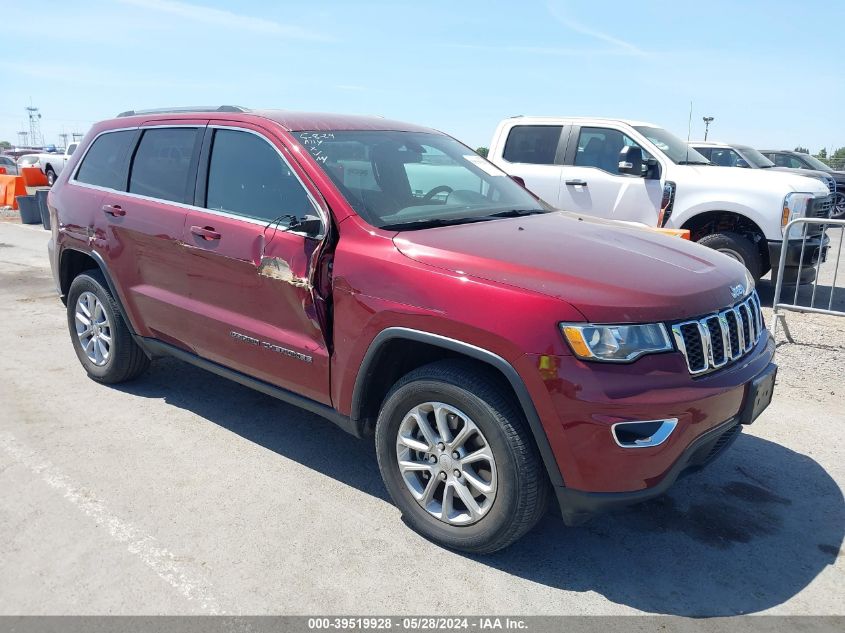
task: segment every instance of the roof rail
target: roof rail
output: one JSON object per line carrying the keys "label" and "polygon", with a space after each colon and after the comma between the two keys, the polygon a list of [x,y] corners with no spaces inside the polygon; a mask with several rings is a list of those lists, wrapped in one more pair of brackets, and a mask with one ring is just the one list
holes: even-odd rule
{"label": "roof rail", "polygon": [[223,105],[219,106],[178,107],[139,110],[130,110],[119,113],[117,118],[139,115],[148,115],[176,113],[209,112],[249,112],[249,109],[244,107],[231,105]]}

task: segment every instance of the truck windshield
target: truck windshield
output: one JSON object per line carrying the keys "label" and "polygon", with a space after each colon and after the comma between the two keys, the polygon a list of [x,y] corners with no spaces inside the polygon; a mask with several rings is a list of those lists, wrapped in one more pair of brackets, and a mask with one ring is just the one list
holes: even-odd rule
{"label": "truck windshield", "polygon": [[830,171],[831,168],[820,160],[813,156],[808,154],[801,154],[801,160],[806,163],[809,164],[812,169],[823,171]]}
{"label": "truck windshield", "polygon": [[470,149],[447,136],[434,133],[391,131],[303,131],[292,133],[338,188],[356,212],[370,225],[391,230],[410,230],[548,212],[551,208],[537,200],[503,172]]}
{"label": "truck windshield", "polygon": [[649,126],[633,126],[637,131],[644,136],[666,155],[671,161],[677,164],[694,164],[709,165],[710,163],[705,157],[695,150],[687,145],[684,141],[662,128]]}
{"label": "truck windshield", "polygon": [[738,145],[734,147],[741,153],[743,158],[752,165],[758,168],[770,168],[776,165],[757,150],[748,146]]}

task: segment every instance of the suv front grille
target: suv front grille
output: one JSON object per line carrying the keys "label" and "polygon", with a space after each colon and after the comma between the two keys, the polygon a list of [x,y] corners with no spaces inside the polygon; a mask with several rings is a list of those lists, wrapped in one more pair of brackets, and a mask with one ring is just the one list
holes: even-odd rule
{"label": "suv front grille", "polygon": [[674,339],[678,348],[684,356],[691,374],[700,374],[717,369],[737,360],[750,351],[759,340],[763,330],[763,323],[759,300],[755,290],[748,298],[733,307],[702,318],[675,324],[671,326]]}

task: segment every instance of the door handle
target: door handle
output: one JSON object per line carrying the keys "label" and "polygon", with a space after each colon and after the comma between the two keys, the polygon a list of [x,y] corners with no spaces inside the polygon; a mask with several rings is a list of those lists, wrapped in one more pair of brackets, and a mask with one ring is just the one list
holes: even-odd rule
{"label": "door handle", "polygon": [[221,239],[221,234],[213,229],[213,227],[209,227],[191,226],[191,233],[200,237],[206,240],[217,240]]}
{"label": "door handle", "polygon": [[105,214],[117,217],[126,215],[126,211],[119,205],[113,204],[107,204],[102,206],[102,210]]}
{"label": "door handle", "polygon": [[565,183],[568,186],[588,186],[588,184],[585,180],[581,179],[574,179],[570,180],[566,180]]}

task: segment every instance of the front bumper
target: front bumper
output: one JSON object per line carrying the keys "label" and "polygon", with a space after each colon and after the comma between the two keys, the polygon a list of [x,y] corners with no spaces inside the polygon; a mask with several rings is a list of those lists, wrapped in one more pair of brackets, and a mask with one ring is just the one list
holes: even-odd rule
{"label": "front bumper", "polygon": [[594,516],[642,502],[662,495],[682,476],[701,468],[721,454],[740,434],[741,425],[738,418],[732,418],[726,422],[702,434],[686,449],[660,482],[652,487],[636,491],[615,493],[611,492],[588,492],[565,487],[554,487],[564,523],[569,526],[576,526],[584,523]]}
{"label": "front bumper", "polygon": [[[570,524],[579,523],[597,512],[634,503],[660,495],[685,471],[704,464],[724,448],[738,431],[741,418],[753,396],[755,381],[769,370],[774,352],[774,342],[766,330],[753,350],[729,367],[701,376],[691,377],[680,352],[646,356],[630,364],[588,363],[573,358],[526,355],[525,360],[534,364],[534,371],[540,370],[540,393],[535,382],[529,386],[563,482],[555,487],[565,521]],[[677,428],[660,445],[632,448],[619,445],[612,434],[613,425],[623,422],[666,419],[677,419]]]}
{"label": "front bumper", "polygon": [[[811,283],[815,277],[815,270],[809,279],[805,278],[820,259],[824,262],[830,239],[825,233],[820,235],[808,236],[806,240],[798,239],[793,239],[782,241],[768,241],[769,259],[773,271],[777,271],[783,249],[786,248],[785,269],[795,269],[802,267],[801,283]],[[802,241],[803,243],[803,258],[802,255]]]}

